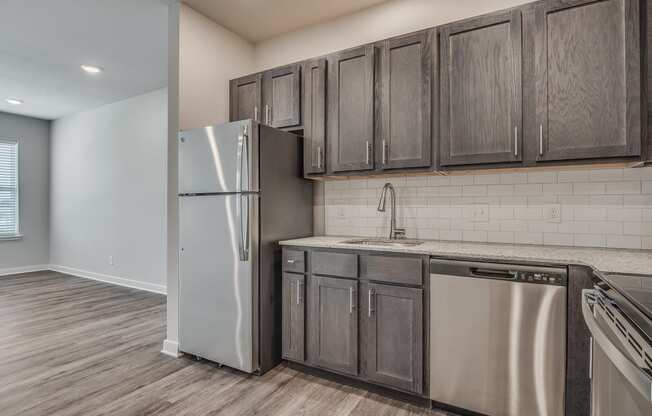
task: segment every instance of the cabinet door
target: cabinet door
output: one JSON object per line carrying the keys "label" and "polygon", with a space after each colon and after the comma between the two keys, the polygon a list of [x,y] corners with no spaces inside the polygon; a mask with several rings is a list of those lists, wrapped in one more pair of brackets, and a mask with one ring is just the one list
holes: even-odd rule
{"label": "cabinet door", "polygon": [[300,64],[294,64],[270,70],[264,73],[264,108],[263,121],[264,123],[277,128],[284,128],[296,126],[300,125],[300,91],[301,87],[300,76]]}
{"label": "cabinet door", "polygon": [[641,153],[641,112],[640,7],[639,0],[560,0],[541,3],[536,9],[535,62],[537,96],[538,160],[560,160],[636,156]]}
{"label": "cabinet door", "polygon": [[305,358],[304,354],[305,348],[305,275],[285,273],[283,275],[282,302],[282,350],[283,358],[295,361],[303,362]]}
{"label": "cabinet door", "polygon": [[328,87],[328,137],[330,168],[333,172],[344,171],[368,170],[373,168],[374,116],[374,46],[368,45],[339,53],[332,56],[329,64]]}
{"label": "cabinet door", "polygon": [[308,319],[309,335],[309,358],[313,365],[347,374],[358,375],[358,314],[357,310],[358,298],[357,290],[358,282],[351,280],[311,276],[309,280],[309,297],[308,302],[310,314]]}
{"label": "cabinet door", "polygon": [[482,17],[447,26],[442,29],[440,40],[441,80],[441,166],[459,165],[516,162],[522,160],[522,107],[521,56],[522,52],[521,13],[517,10],[509,12]]}
{"label": "cabinet door", "polygon": [[307,174],[317,174],[325,172],[325,162],[326,158],[325,154],[326,114],[326,73],[327,63],[326,59],[319,59],[305,63],[303,71],[303,108],[304,144],[304,172]]}
{"label": "cabinet door", "polygon": [[361,311],[362,321],[366,324],[365,369],[367,379],[386,385],[421,394],[423,389],[423,290],[419,289],[368,283],[363,286],[362,296],[365,300],[365,310]]}
{"label": "cabinet door", "polygon": [[426,31],[395,38],[382,42],[380,48],[380,86],[381,102],[377,137],[380,141],[376,151],[377,161],[380,167],[386,169],[427,167],[431,165],[432,75],[432,31]]}
{"label": "cabinet door", "polygon": [[260,121],[261,96],[262,74],[255,74],[230,81],[230,121],[236,121],[248,119],[252,119],[256,121]]}

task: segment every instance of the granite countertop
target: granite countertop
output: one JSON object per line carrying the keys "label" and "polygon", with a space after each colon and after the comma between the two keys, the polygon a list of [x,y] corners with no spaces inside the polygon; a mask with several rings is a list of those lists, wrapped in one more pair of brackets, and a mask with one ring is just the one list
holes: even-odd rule
{"label": "granite countertop", "polygon": [[572,264],[587,265],[600,272],[609,273],[652,275],[652,250],[635,250],[565,247],[530,245],[502,244],[459,242],[426,240],[423,244],[415,246],[383,246],[347,244],[342,242],[352,239],[362,239],[362,237],[346,237],[321,236],[281,241],[280,245],[308,247],[345,249],[405,253],[480,259],[485,261],[490,259],[528,262],[541,262],[565,265]]}

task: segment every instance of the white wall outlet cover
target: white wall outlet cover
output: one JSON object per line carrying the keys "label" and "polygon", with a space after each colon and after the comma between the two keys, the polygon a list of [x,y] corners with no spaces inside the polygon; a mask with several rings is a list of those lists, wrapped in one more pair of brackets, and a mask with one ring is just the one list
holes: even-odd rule
{"label": "white wall outlet cover", "polygon": [[545,220],[549,222],[559,223],[561,220],[561,208],[560,204],[551,204],[544,207],[543,215]]}

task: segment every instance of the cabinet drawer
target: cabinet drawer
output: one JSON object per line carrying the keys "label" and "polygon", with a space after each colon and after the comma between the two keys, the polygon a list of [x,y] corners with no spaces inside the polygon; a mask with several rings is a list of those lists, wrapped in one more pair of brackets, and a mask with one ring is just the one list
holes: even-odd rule
{"label": "cabinet drawer", "polygon": [[283,249],[283,271],[302,273],[306,272],[305,261],[305,251],[301,250],[297,250]]}
{"label": "cabinet drawer", "polygon": [[418,257],[383,256],[379,255],[362,255],[360,261],[360,277],[365,279],[390,282],[394,283],[410,285],[423,285],[423,265],[422,258]]}
{"label": "cabinet drawer", "polygon": [[342,277],[357,278],[358,276],[358,257],[356,254],[318,251],[311,252],[311,271],[313,274],[317,274]]}

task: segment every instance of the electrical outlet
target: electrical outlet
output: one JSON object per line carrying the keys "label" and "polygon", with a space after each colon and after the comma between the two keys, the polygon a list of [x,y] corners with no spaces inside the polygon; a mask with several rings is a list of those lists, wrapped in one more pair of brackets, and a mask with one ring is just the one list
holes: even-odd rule
{"label": "electrical outlet", "polygon": [[473,222],[487,222],[489,221],[488,212],[489,214],[489,209],[488,204],[482,204],[478,205],[474,205],[473,214]]}
{"label": "electrical outlet", "polygon": [[113,266],[114,264],[114,259],[112,255],[108,256],[108,261],[109,265]]}
{"label": "electrical outlet", "polygon": [[544,219],[548,222],[557,223],[561,222],[561,209],[560,204],[552,204],[544,207]]}

